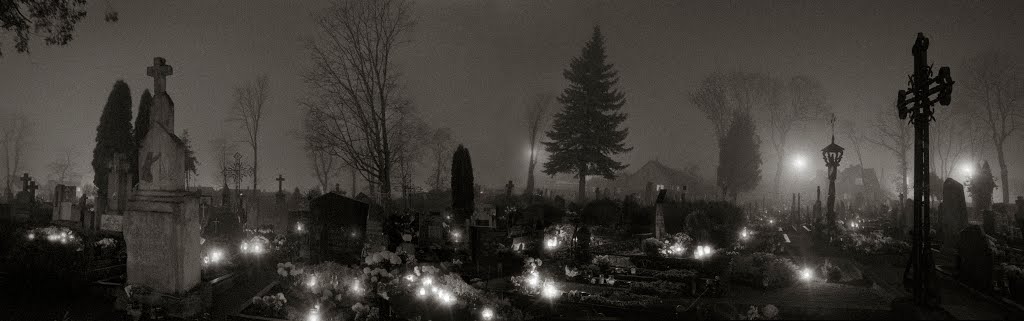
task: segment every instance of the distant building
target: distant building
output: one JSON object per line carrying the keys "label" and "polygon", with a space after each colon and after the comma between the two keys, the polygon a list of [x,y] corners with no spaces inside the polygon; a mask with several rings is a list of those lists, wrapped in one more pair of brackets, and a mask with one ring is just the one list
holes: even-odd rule
{"label": "distant building", "polygon": [[873,168],[863,168],[859,165],[852,165],[837,173],[836,184],[836,192],[837,198],[855,207],[860,207],[873,204],[880,204],[890,198],[887,192],[882,189],[878,176]]}
{"label": "distant building", "polygon": [[716,188],[706,182],[695,173],[682,171],[665,165],[655,160],[651,160],[632,173],[624,173],[612,180],[598,179],[593,179],[592,183],[588,184],[588,199],[593,199],[595,191],[593,188],[602,188],[602,193],[606,197],[618,199],[631,194],[636,194],[642,202],[652,204],[658,190],[665,189],[672,199],[678,199],[685,190],[688,199],[698,199],[703,198],[707,195],[716,195]]}

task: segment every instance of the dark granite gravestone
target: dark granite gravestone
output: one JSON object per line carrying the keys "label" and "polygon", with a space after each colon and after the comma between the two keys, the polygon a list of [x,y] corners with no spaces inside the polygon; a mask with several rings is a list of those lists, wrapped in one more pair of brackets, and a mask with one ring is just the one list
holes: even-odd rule
{"label": "dark granite gravestone", "polygon": [[368,216],[370,205],[341,195],[335,192],[330,192],[312,200],[310,206],[309,228],[311,257],[313,261],[332,261],[346,263],[352,263],[361,261],[363,247],[367,239],[367,230]]}
{"label": "dark granite gravestone", "polygon": [[994,256],[996,251],[994,242],[991,239],[978,225],[970,225],[959,232],[959,242],[957,246],[957,276],[959,280],[977,289],[984,291],[992,290],[993,274],[995,265]]}
{"label": "dark granite gravestone", "polygon": [[963,228],[967,227],[968,221],[968,216],[963,185],[951,178],[947,178],[943,184],[943,201],[940,208],[940,223],[939,227],[943,241],[947,244],[955,244],[957,236]]}

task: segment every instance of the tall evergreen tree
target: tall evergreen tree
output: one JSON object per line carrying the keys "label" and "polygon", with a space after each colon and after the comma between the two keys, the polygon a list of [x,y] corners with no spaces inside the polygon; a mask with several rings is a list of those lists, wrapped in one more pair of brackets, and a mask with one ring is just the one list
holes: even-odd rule
{"label": "tall evergreen tree", "polygon": [[993,200],[994,189],[998,187],[990,166],[987,161],[983,161],[978,167],[978,172],[975,176],[971,178],[968,184],[968,191],[971,195],[972,200],[975,208],[979,213],[983,210],[987,210],[991,207]]}
{"label": "tall evergreen tree", "polygon": [[722,191],[723,197],[730,196],[735,203],[738,194],[752,190],[758,185],[761,179],[761,168],[762,163],[759,138],[756,133],[756,128],[749,114],[738,110],[733,118],[732,124],[719,144],[719,165],[717,170],[718,184]]}
{"label": "tall evergreen tree", "polygon": [[451,170],[451,179],[452,207],[455,212],[457,218],[461,221],[466,218],[475,208],[474,197],[475,199],[473,170],[469,150],[460,144],[456,149],[453,155]]}
{"label": "tall evergreen tree", "polygon": [[138,111],[135,120],[133,132],[133,135],[136,145],[132,153],[132,162],[131,166],[132,170],[132,184],[135,185],[139,183],[138,166],[138,151],[141,146],[143,140],[148,132],[149,126],[150,110],[153,104],[153,97],[149,90],[150,89],[145,89],[141,96]]}
{"label": "tall evergreen tree", "polygon": [[615,172],[627,167],[609,156],[630,151],[632,147],[625,147],[624,140],[628,134],[628,129],[619,127],[628,115],[619,111],[624,104],[624,95],[615,88],[618,78],[612,64],[606,62],[604,43],[599,27],[595,27],[591,39],[585,44],[579,57],[573,58],[568,69],[563,72],[563,76],[569,81],[569,85],[557,99],[563,106],[561,111],[555,115],[552,129],[546,133],[550,141],[544,142],[545,150],[551,155],[544,165],[543,173],[550,175],[561,173],[574,173],[579,180],[577,200],[582,204],[586,195],[586,175],[599,175],[610,179],[615,177]]}
{"label": "tall evergreen tree", "polygon": [[92,166],[94,170],[94,183],[97,188],[98,199],[106,200],[107,195],[108,171],[107,166],[116,154],[132,155],[135,145],[132,135],[132,98],[129,86],[122,79],[115,82],[102,112],[99,124],[97,128],[96,145],[93,152]]}

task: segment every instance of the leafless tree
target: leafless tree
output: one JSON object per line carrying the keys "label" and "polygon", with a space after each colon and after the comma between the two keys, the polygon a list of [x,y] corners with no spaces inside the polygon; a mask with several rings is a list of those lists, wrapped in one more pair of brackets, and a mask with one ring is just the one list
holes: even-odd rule
{"label": "leafless tree", "polygon": [[337,159],[337,158],[322,150],[307,148],[307,156],[322,191],[330,191],[332,179],[335,179],[342,168],[342,164]]}
{"label": "leafless tree", "polygon": [[237,123],[244,130],[245,136],[245,141],[251,148],[253,156],[252,177],[252,186],[253,191],[258,191],[258,159],[260,126],[265,107],[269,98],[269,87],[267,75],[260,75],[255,80],[246,83],[235,89],[234,103],[232,107],[232,117],[230,120]]}
{"label": "leafless tree", "polygon": [[217,174],[222,177],[224,186],[228,186],[228,168],[232,159],[233,154],[237,151],[237,145],[227,138],[225,137],[219,137],[210,141],[210,144],[216,155],[217,169]]}
{"label": "leafless tree", "polygon": [[335,0],[329,7],[321,11],[316,20],[318,33],[308,46],[313,65],[304,73],[304,80],[311,93],[301,102],[308,110],[313,121],[307,123],[307,139],[312,145],[337,157],[354,169],[379,191],[382,204],[386,205],[391,196],[393,171],[401,145],[394,142],[402,140],[403,131],[395,129],[405,125],[411,113],[408,101],[401,96],[398,81],[399,74],[392,62],[404,34],[411,26],[410,6],[408,0]]}
{"label": "leafless tree", "polygon": [[411,206],[409,192],[415,189],[413,181],[417,166],[422,163],[423,157],[429,146],[431,129],[420,119],[414,116],[406,117],[406,122],[395,128],[397,139],[391,141],[396,145],[394,157],[395,161],[396,177],[400,185],[403,200],[406,202],[405,206]]}
{"label": "leafless tree", "polygon": [[974,130],[975,126],[967,113],[957,106],[950,108],[938,108],[933,123],[932,147],[933,153],[931,158],[933,171],[941,178],[946,178],[951,176],[956,166],[962,159],[971,155],[972,146],[981,144],[981,136]]}
{"label": "leafless tree", "polygon": [[530,100],[527,106],[526,115],[527,126],[529,139],[530,151],[528,169],[528,176],[525,191],[525,195],[533,195],[535,182],[534,173],[537,162],[537,147],[536,149],[538,134],[546,127],[554,97],[549,94],[538,94]]}
{"label": "leafless tree", "polygon": [[767,129],[770,142],[776,155],[777,163],[777,169],[775,175],[774,187],[775,191],[780,192],[781,176],[786,155],[787,138],[793,129],[799,129],[808,122],[822,117],[828,109],[826,102],[826,94],[819,80],[804,76],[797,76],[790,79],[784,86],[771,80],[761,80],[769,82],[767,92],[770,100],[765,106],[764,116],[767,120]]}
{"label": "leafless tree", "polygon": [[997,156],[1000,168],[1003,202],[1010,202],[1008,166],[1006,162],[1005,146],[1010,137],[1024,126],[1024,103],[1021,99],[1024,94],[1024,78],[1021,74],[1023,70],[1018,62],[1007,56],[996,52],[986,52],[967,59],[962,65],[960,80],[957,85],[959,91],[963,93],[968,108],[972,109],[980,120],[978,130],[984,131],[989,137]]}
{"label": "leafless tree", "polygon": [[454,151],[453,146],[454,142],[451,130],[450,128],[438,128],[433,131],[430,141],[431,149],[431,154],[432,172],[430,185],[432,191],[443,191],[449,185],[448,173],[450,172],[451,156]]}
{"label": "leafless tree", "polygon": [[905,121],[898,118],[894,111],[894,107],[888,106],[883,106],[878,109],[871,125],[875,135],[863,135],[864,140],[881,147],[890,153],[896,160],[900,179],[899,188],[899,192],[907,198],[908,193],[908,183],[909,167],[908,156],[913,147],[913,128]]}
{"label": "leafless tree", "polygon": [[757,108],[764,107],[777,97],[773,93],[773,85],[771,79],[765,74],[744,72],[733,72],[729,73],[714,73],[706,77],[696,91],[690,93],[690,100],[707,118],[712,124],[716,137],[719,141],[724,137],[730,126],[737,111],[751,113]]}
{"label": "leafless tree", "polygon": [[73,156],[73,151],[69,148],[64,151],[63,155],[49,164],[48,164],[52,177],[60,184],[73,184],[72,182],[76,177],[80,179],[80,174],[78,174],[76,170],[77,164]]}
{"label": "leafless tree", "polygon": [[32,135],[33,124],[22,112],[14,112],[3,116],[3,120],[0,124],[0,142],[3,148],[3,158],[1,161],[4,163],[6,191],[12,191],[12,178],[15,178],[22,169],[24,159],[30,136]]}

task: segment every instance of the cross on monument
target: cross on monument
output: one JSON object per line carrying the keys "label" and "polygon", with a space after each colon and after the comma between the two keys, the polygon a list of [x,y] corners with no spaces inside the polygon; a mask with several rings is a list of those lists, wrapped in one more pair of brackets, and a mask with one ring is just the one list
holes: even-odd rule
{"label": "cross on monument", "polygon": [[23,182],[23,191],[27,191],[28,189],[29,183],[31,180],[31,179],[28,173],[24,173],[20,180]]}
{"label": "cross on monument", "polygon": [[38,189],[39,185],[33,180],[31,180],[26,189],[34,198],[35,194],[35,191]]}
{"label": "cross on monument", "polygon": [[282,184],[285,179],[284,180],[283,175],[279,174],[279,177],[275,179],[279,184],[279,189],[278,193],[281,194],[283,194]]}
{"label": "cross on monument", "polygon": [[[914,70],[908,81],[909,90],[899,90],[896,106],[900,120],[909,118],[915,129],[914,152],[914,220],[912,236],[913,241],[910,258],[904,272],[904,286],[913,293],[914,303],[919,306],[929,306],[937,304],[938,297],[931,280],[935,278],[930,235],[930,220],[928,198],[930,194],[929,187],[929,124],[934,118],[934,104],[949,105],[953,83],[949,67],[941,67],[937,75],[933,77],[932,67],[928,64],[927,55],[929,40],[922,33],[918,33],[912,49],[914,60]],[[933,99],[929,96],[938,95]]]}
{"label": "cross on monument", "polygon": [[173,70],[172,66],[166,64],[166,60],[161,57],[155,57],[154,60],[153,66],[147,67],[147,76],[154,77],[154,94],[162,93],[166,91],[166,76],[173,75]]}

